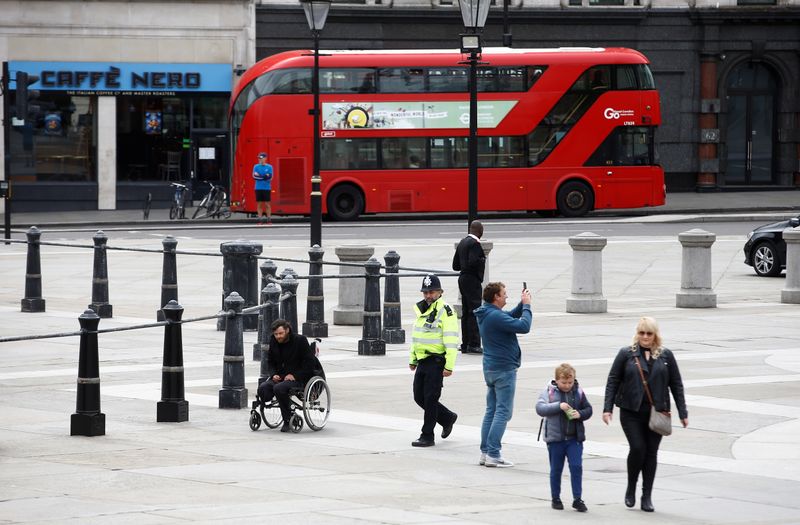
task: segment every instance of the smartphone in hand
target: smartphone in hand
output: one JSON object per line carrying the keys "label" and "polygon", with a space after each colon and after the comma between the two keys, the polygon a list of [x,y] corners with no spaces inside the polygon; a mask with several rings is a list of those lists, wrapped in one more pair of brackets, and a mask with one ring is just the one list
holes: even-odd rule
{"label": "smartphone in hand", "polygon": [[523,281],[523,291],[528,289],[527,284],[527,282]]}

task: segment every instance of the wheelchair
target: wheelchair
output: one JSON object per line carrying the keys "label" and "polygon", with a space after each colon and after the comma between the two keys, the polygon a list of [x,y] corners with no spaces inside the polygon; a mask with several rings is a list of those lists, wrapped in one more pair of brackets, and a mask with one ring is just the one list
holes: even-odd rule
{"label": "wheelchair", "polygon": [[[324,372],[317,357],[313,376],[307,381],[303,387],[290,390],[290,406],[292,414],[289,423],[291,432],[296,433],[300,432],[305,424],[314,431],[322,430],[327,422],[330,412],[330,404],[331,400],[330,391],[326,381]],[[277,398],[266,402],[256,395],[256,399],[252,403],[249,422],[250,429],[255,432],[260,428],[262,420],[270,430],[276,428],[284,423]],[[297,412],[302,411],[302,418]]]}

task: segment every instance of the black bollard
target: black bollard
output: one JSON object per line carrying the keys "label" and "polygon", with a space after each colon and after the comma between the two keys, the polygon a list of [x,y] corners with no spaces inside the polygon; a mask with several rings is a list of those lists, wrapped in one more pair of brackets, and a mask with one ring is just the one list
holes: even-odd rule
{"label": "black bollard", "polygon": [[108,303],[109,295],[107,265],[107,255],[106,244],[108,239],[104,232],[100,230],[93,236],[94,246],[94,259],[92,289],[92,302],[88,307],[96,312],[100,318],[112,318],[112,305]]}
{"label": "black bollard", "polygon": [[233,408],[240,409],[247,406],[248,396],[245,384],[245,375],[243,345],[243,315],[241,314],[245,301],[237,292],[232,292],[224,301],[225,311],[235,315],[227,318],[225,333],[225,342],[223,368],[223,386],[219,393],[219,408]]}
{"label": "black bollard", "polygon": [[294,333],[298,333],[297,328],[298,324],[297,303],[297,298],[296,296],[299,283],[295,278],[293,270],[287,269],[289,273],[283,272],[281,283],[282,292],[290,295],[284,300],[280,301],[280,318],[287,320],[290,324]]}
{"label": "black bollard", "polygon": [[[177,240],[173,237],[168,235],[162,240],[163,250],[162,282],[161,289],[161,299],[160,303],[162,306],[166,305],[171,301],[178,302],[176,252]],[[157,321],[165,321],[163,309],[157,310]]]}
{"label": "black bollard", "polygon": [[324,301],[323,278],[314,276],[321,276],[323,273],[322,259],[325,251],[318,245],[314,245],[309,251],[309,275],[311,276],[309,280],[307,302],[307,319],[302,328],[302,334],[309,337],[328,337],[328,326],[324,319]]}
{"label": "black bollard", "polygon": [[[243,307],[248,308],[258,304],[259,298],[257,256],[262,252],[262,245],[251,241],[238,240],[220,244],[220,250],[223,255],[223,290],[222,297],[223,309],[226,298],[233,292],[238,292],[245,302]],[[244,314],[243,325],[244,330],[253,331],[257,330],[258,322],[258,312]],[[217,331],[225,330],[226,318],[218,318],[217,325]]]}
{"label": "black bollard", "polygon": [[157,422],[183,422],[189,420],[189,406],[185,398],[182,335],[181,317],[184,310],[176,300],[170,300],[163,308],[163,317],[170,323],[165,325],[163,353],[161,400],[157,405]]}
{"label": "black bollard", "polygon": [[405,343],[405,333],[401,325],[401,311],[399,281],[399,264],[400,256],[393,250],[388,252],[384,257],[386,269],[386,275],[384,292],[383,321],[382,339],[387,343],[394,344],[400,344]]}
{"label": "black bollard", "polygon": [[263,328],[262,327],[263,339],[260,355],[260,374],[258,382],[259,385],[269,378],[268,362],[267,358],[268,346],[271,335],[271,326],[273,322],[279,318],[279,305],[281,290],[279,286],[274,283],[270,283],[264,288],[262,297],[265,297],[264,302],[269,305],[264,309]]}
{"label": "black bollard", "polygon": [[362,339],[358,341],[358,355],[386,355],[385,341],[381,340],[381,316],[380,293],[380,264],[375,258],[370,258],[365,264],[365,288]]}
{"label": "black bollard", "polygon": [[45,301],[42,297],[41,266],[40,257],[40,242],[41,231],[33,225],[26,234],[28,239],[27,252],[27,264],[25,284],[25,295],[21,302],[21,312],[45,312]]}
{"label": "black bollard", "polygon": [[[272,260],[265,260],[259,267],[261,274],[261,291],[260,304],[265,304],[265,287],[271,282],[271,278],[275,278],[275,274],[277,270],[277,267]],[[262,343],[264,345],[263,329],[264,325],[263,321],[264,313],[264,307],[258,311],[258,330],[257,341],[253,346],[253,361],[260,361]],[[267,336],[266,341],[270,340]]]}
{"label": "black bollard", "polygon": [[100,390],[98,340],[96,331],[99,324],[100,318],[95,311],[88,309],[78,318],[81,330],[79,364],[77,383],[76,413],[71,415],[70,435],[91,436],[105,435],[105,414],[100,412]]}

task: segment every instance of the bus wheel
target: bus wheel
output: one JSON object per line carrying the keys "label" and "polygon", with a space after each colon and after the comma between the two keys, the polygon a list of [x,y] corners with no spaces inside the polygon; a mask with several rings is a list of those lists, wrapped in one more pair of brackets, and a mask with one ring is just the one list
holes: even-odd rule
{"label": "bus wheel", "polygon": [[348,184],[344,184],[335,187],[330,192],[328,196],[327,205],[328,213],[331,218],[338,221],[355,219],[363,213],[364,209],[364,198],[357,187]]}
{"label": "bus wheel", "polygon": [[584,215],[593,208],[594,202],[594,196],[590,187],[585,182],[573,180],[565,183],[559,189],[557,193],[557,204],[558,210],[564,217],[579,217]]}

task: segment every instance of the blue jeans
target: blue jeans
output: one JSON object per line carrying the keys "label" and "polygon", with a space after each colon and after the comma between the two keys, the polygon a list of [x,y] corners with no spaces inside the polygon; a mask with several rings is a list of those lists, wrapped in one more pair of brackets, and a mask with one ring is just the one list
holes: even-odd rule
{"label": "blue jeans", "polygon": [[557,442],[551,442],[547,444],[550,463],[550,479],[551,495],[552,499],[560,498],[561,488],[561,478],[565,461],[566,458],[569,462],[570,478],[571,482],[573,499],[580,499],[582,495],[582,461],[583,443],[574,438],[568,440]]}
{"label": "blue jeans", "polygon": [[484,378],[487,386],[486,409],[482,424],[480,451],[491,457],[498,459],[501,455],[501,441],[508,422],[512,416],[516,382],[517,370],[500,371],[484,370]]}

